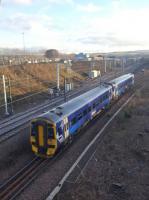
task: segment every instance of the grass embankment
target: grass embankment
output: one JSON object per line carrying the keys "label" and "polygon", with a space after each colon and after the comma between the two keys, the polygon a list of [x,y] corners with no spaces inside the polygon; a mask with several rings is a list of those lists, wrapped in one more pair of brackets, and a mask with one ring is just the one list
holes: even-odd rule
{"label": "grass embankment", "polygon": [[[11,86],[12,94],[13,97],[19,97],[23,95],[27,95],[29,93],[34,93],[40,91],[45,90],[50,87],[56,86],[56,64],[50,63],[47,64],[29,64],[18,66],[13,66],[0,68],[0,76],[5,75],[5,77],[9,77],[11,82]],[[83,76],[82,76],[73,70],[68,74],[66,69],[63,64],[62,66],[61,64],[60,73],[60,85],[63,86],[64,77],[68,77],[67,78],[71,76],[74,82],[77,81],[83,80]],[[0,91],[2,97],[3,95],[3,91],[2,80],[0,83]]]}

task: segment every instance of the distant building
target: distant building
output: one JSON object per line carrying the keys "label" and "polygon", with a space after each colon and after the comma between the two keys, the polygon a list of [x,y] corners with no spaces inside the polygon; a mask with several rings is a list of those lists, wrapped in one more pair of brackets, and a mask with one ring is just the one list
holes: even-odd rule
{"label": "distant building", "polygon": [[101,55],[94,55],[96,56],[92,56],[92,60],[97,61],[103,60],[105,58]]}
{"label": "distant building", "polygon": [[91,78],[95,78],[99,76],[101,76],[101,74],[99,70],[93,70],[89,72],[89,77]]}
{"label": "distant building", "polygon": [[77,54],[76,54],[74,58],[75,61],[89,61],[90,59],[89,54],[81,53]]}

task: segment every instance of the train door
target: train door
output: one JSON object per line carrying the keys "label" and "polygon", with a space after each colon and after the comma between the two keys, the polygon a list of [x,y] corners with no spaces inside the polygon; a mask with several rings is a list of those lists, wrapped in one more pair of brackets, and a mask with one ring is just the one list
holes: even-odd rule
{"label": "train door", "polygon": [[64,117],[63,119],[64,125],[64,133],[65,139],[68,138],[69,134],[69,128],[68,121],[68,117]]}

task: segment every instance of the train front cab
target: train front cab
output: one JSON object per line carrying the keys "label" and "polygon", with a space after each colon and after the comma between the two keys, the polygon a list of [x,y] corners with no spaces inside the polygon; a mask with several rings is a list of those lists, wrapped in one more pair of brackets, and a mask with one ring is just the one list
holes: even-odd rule
{"label": "train front cab", "polygon": [[49,157],[54,155],[57,149],[57,144],[56,131],[56,127],[53,123],[46,120],[42,120],[38,119],[37,120],[33,120],[31,123],[31,131],[30,140],[32,148],[32,150],[36,155],[45,157]]}

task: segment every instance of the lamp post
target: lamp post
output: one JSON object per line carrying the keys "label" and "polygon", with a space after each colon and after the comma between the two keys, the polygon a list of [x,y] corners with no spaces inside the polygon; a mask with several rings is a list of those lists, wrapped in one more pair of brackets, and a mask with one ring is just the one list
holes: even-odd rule
{"label": "lamp post", "polygon": [[24,56],[25,54],[25,35],[23,31],[22,36],[23,46]]}

